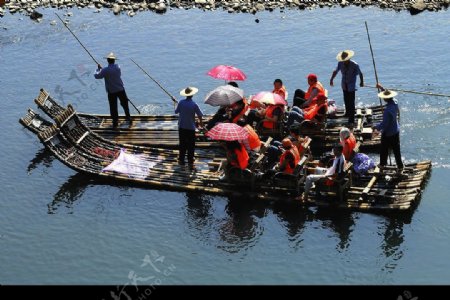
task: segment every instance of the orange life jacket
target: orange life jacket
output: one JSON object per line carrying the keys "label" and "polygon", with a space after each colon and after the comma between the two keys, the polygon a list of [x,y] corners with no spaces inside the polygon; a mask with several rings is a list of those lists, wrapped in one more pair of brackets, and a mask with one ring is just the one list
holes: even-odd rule
{"label": "orange life jacket", "polygon": [[274,89],[272,92],[272,93],[280,95],[282,98],[286,100],[286,89],[284,85],[279,89]]}
{"label": "orange life jacket", "polygon": [[305,99],[308,100],[309,100],[311,95],[314,88],[318,89],[318,93],[322,93],[321,92],[326,95],[325,89],[322,84],[318,81],[312,85],[310,85],[306,93],[305,94]]}
{"label": "orange life jacket", "polygon": [[[273,117],[273,113],[275,109],[280,108],[283,112],[283,108],[281,106],[275,105],[271,105],[266,108],[266,109],[265,117],[271,118]],[[263,125],[264,128],[266,128],[270,129],[275,128],[275,122],[271,121],[264,121],[262,125]]]}
{"label": "orange life jacket", "polygon": [[243,170],[247,168],[249,159],[249,156],[244,146],[241,143],[240,148],[241,149],[234,149],[234,153],[236,154],[237,158],[237,160],[234,160],[230,162],[231,166],[239,167],[239,168]]}
{"label": "orange life jacket", "polygon": [[311,120],[317,115],[319,111],[323,108],[324,108],[326,112],[328,109],[327,102],[324,103],[319,105],[316,103],[313,104],[303,109],[304,115],[304,119],[307,120]]}
{"label": "orange life jacket", "polygon": [[232,119],[232,123],[237,123],[238,120],[243,117],[249,106],[248,106],[246,102],[244,102],[244,106],[238,115],[237,115]]}
{"label": "orange life jacket", "polygon": [[350,155],[351,157],[352,152],[356,145],[356,140],[353,134],[350,134],[350,137],[346,139],[343,143],[343,154],[346,160],[346,161],[350,160]]}
{"label": "orange life jacket", "polygon": [[289,163],[287,163],[283,172],[287,174],[292,174],[296,165],[297,165],[300,160],[300,156],[296,146],[291,148],[291,149],[285,151],[280,157],[280,166],[285,160],[287,155],[290,154],[294,157],[294,167],[292,168]]}
{"label": "orange life jacket", "polygon": [[247,124],[244,128],[248,131],[249,135],[248,137],[248,141],[250,149],[253,150],[258,148],[261,146],[261,142],[259,136],[251,126]]}

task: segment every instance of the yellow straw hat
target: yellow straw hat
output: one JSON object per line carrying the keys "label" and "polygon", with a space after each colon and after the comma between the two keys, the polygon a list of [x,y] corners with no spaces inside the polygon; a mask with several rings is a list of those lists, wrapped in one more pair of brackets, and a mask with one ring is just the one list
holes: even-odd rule
{"label": "yellow straw hat", "polygon": [[113,52],[111,52],[105,57],[103,58],[117,60],[117,58]]}
{"label": "yellow straw hat", "polygon": [[338,53],[336,58],[339,62],[343,62],[351,59],[354,55],[354,51],[350,50],[345,50]]}
{"label": "yellow straw hat", "polygon": [[379,93],[378,92],[378,97],[382,99],[389,99],[394,97],[397,96],[398,93],[394,91],[391,91],[387,89],[386,90]]}
{"label": "yellow straw hat", "polygon": [[192,96],[196,94],[198,92],[198,88],[192,87],[186,87],[186,88],[180,91],[180,95],[186,97]]}

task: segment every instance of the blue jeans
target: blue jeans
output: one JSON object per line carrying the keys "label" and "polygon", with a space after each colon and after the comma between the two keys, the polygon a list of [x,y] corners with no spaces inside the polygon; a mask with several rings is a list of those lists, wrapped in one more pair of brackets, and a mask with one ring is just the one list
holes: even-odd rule
{"label": "blue jeans", "polygon": [[296,122],[299,123],[303,122],[304,118],[303,110],[296,106],[295,105],[289,113],[288,117],[287,126],[288,128]]}

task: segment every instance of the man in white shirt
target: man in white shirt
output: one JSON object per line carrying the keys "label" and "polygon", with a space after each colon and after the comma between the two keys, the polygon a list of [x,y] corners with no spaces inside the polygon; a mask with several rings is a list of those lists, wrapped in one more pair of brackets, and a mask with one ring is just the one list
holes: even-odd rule
{"label": "man in white shirt", "polygon": [[312,187],[313,183],[321,179],[328,177],[336,177],[344,172],[345,164],[345,158],[343,154],[343,148],[341,144],[336,144],[333,149],[333,153],[335,157],[333,163],[333,164],[330,168],[326,168],[316,167],[313,174],[309,175],[306,177],[304,193],[299,198],[300,201],[307,201],[309,192]]}

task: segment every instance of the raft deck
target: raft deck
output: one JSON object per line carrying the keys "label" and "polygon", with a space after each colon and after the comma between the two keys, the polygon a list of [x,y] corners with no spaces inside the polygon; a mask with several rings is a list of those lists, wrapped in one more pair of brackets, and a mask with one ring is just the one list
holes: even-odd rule
{"label": "raft deck", "polygon": [[[148,186],[153,188],[183,191],[195,191],[206,193],[224,195],[235,195],[277,201],[294,201],[299,192],[297,188],[282,187],[269,180],[256,180],[252,186],[220,179],[220,173],[216,170],[224,157],[222,152],[212,149],[205,149],[196,151],[195,158],[196,170],[190,170],[177,164],[178,150],[153,148],[127,144],[119,144],[103,138],[88,128],[70,105],[67,109],[55,117],[56,124],[51,124],[36,121],[36,114],[30,110],[25,117],[21,119],[21,123],[34,127],[32,131],[36,133],[43,144],[63,163],[76,171],[115,182]],[[300,205],[328,206],[367,211],[392,210],[411,210],[417,203],[431,168],[431,161],[426,161],[407,165],[400,176],[393,168],[387,168],[377,174],[370,172],[367,176],[354,180],[347,192],[345,201],[337,201],[334,192],[317,193],[313,188],[309,202],[298,204]],[[150,167],[144,177],[140,174],[125,174],[101,171],[115,159],[108,153],[118,153],[123,148],[128,154],[138,154]]]}

